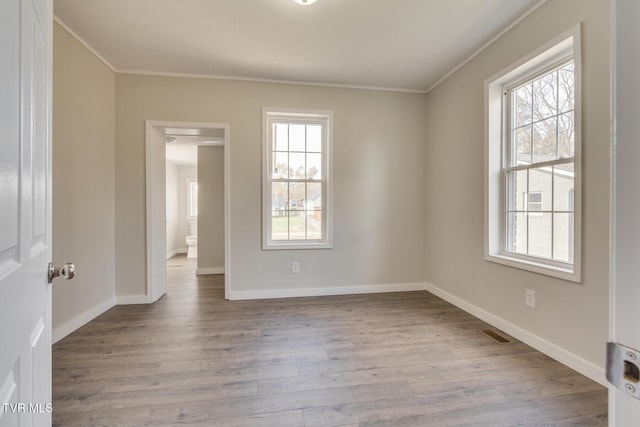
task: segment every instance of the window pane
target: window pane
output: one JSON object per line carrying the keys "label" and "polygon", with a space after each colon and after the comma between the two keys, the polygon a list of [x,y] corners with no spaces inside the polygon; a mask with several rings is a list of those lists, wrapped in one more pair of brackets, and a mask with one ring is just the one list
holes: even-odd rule
{"label": "window pane", "polygon": [[290,153],[289,157],[290,179],[305,179],[305,153]]}
{"label": "window pane", "polygon": [[287,209],[288,211],[288,183],[284,182],[272,182],[272,201],[271,208],[273,212],[278,212],[279,214],[273,216],[282,216]]}
{"label": "window pane", "polygon": [[574,112],[563,114],[558,117],[558,158],[571,158],[575,156],[574,129]]}
{"label": "window pane", "polygon": [[273,170],[272,179],[288,179],[288,153],[277,152],[272,154],[273,162]]}
{"label": "window pane", "polygon": [[557,114],[557,105],[558,101],[557,96],[557,72],[554,71],[533,81],[532,85],[533,89],[533,117],[534,121],[540,120]]}
{"label": "window pane", "polygon": [[[538,203],[539,208],[534,210],[552,211],[552,167],[544,167],[542,168],[529,169],[529,188],[530,198],[529,202]],[[540,202],[536,202],[536,200],[540,200]]]}
{"label": "window pane", "polygon": [[514,114],[513,112],[514,127],[519,127],[532,122],[532,114],[531,110],[532,102],[532,92],[531,94],[532,86],[528,84],[512,92],[513,96]]}
{"label": "window pane", "polygon": [[567,213],[554,213],[554,232],[553,245],[554,259],[559,261],[568,262],[573,262],[573,214]]}
{"label": "window pane", "polygon": [[321,152],[322,150],[321,138],[322,134],[322,125],[307,125],[306,129],[307,133],[307,141],[306,152]]}
{"label": "window pane", "polygon": [[318,210],[318,211],[306,211],[307,219],[307,239],[322,239],[322,212]]}
{"label": "window pane", "polygon": [[528,218],[527,214],[522,212],[512,212],[508,214],[508,228],[510,232],[508,239],[509,243],[508,246],[508,250],[512,252],[526,255],[528,246],[527,240]]}
{"label": "window pane", "polygon": [[306,202],[306,210],[322,210],[322,183],[307,183]]}
{"label": "window pane", "polygon": [[289,150],[292,151],[305,152],[305,125],[291,124],[289,127]]}
{"label": "window pane", "polygon": [[272,237],[271,235],[272,240],[289,240],[289,218],[288,211],[282,211],[277,213],[277,216],[272,210],[272,219],[271,217],[272,224],[271,231]]}
{"label": "window pane", "polygon": [[526,127],[519,128],[514,131],[515,155],[515,165],[530,164],[532,163],[531,154],[531,138],[532,126],[530,125],[524,126]]}
{"label": "window pane", "polygon": [[574,211],[574,202],[573,198],[574,194],[574,180],[573,163],[568,164],[554,166],[554,211]]}
{"label": "window pane", "polygon": [[289,231],[290,229],[289,238],[292,240],[302,240],[306,239],[306,216],[305,211],[295,210],[297,211],[289,211]]}
{"label": "window pane", "polygon": [[559,113],[570,111],[574,109],[575,102],[574,100],[575,94],[574,65],[573,62],[559,70],[558,77],[559,101]]}
{"label": "window pane", "polygon": [[509,189],[508,206],[507,210],[512,211],[516,210],[518,211],[522,211],[526,210],[526,197],[528,189],[527,180],[527,170],[521,170],[519,171],[515,171],[509,172],[507,177],[509,185]]}
{"label": "window pane", "polygon": [[286,124],[276,123],[274,127],[275,127],[275,151],[288,151],[288,125]]}
{"label": "window pane", "polygon": [[533,162],[542,162],[556,159],[556,146],[557,118],[555,117],[538,122],[533,125]]}
{"label": "window pane", "polygon": [[552,213],[537,213],[528,215],[529,235],[528,233],[529,247],[529,255],[546,258],[551,258],[552,232]]}
{"label": "window pane", "polygon": [[289,185],[289,210],[292,211],[300,210],[304,210],[305,192],[305,182],[291,182]]}
{"label": "window pane", "polygon": [[306,179],[322,179],[322,155],[319,153],[310,153],[306,155],[306,164],[307,172]]}

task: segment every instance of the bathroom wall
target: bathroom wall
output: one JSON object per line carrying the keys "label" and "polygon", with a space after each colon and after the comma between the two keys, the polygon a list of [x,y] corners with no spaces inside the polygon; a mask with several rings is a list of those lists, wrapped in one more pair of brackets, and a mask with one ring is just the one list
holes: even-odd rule
{"label": "bathroom wall", "polygon": [[198,151],[198,160],[199,204],[198,245],[198,274],[224,273],[225,258],[224,245],[224,147],[216,146],[199,146]]}
{"label": "bathroom wall", "polygon": [[185,239],[189,232],[187,215],[188,209],[188,187],[187,180],[192,179],[197,179],[198,169],[196,165],[179,165],[177,169],[177,182],[176,180],[178,198],[177,201],[178,209],[177,213],[178,225],[177,230],[178,246],[181,252],[186,253],[187,249]]}
{"label": "bathroom wall", "polygon": [[170,161],[166,161],[166,172],[166,242],[167,258],[174,256],[184,245],[184,241],[180,244],[178,229],[178,214],[179,210],[178,199],[178,166]]}

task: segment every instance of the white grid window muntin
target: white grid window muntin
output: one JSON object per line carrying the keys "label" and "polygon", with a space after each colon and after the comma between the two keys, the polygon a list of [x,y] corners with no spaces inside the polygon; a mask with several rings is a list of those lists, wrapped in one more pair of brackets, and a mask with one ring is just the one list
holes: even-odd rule
{"label": "white grid window muntin", "polygon": [[505,90],[505,104],[508,112],[505,143],[506,165],[504,172],[506,198],[504,251],[519,256],[538,258],[561,265],[573,263],[574,192],[575,134],[574,117],[575,91],[574,60],[564,60],[540,70],[524,82],[509,86]]}
{"label": "white grid window muntin", "polygon": [[331,247],[330,189],[330,112],[266,110],[264,112],[264,146],[263,249],[298,249],[327,248]]}

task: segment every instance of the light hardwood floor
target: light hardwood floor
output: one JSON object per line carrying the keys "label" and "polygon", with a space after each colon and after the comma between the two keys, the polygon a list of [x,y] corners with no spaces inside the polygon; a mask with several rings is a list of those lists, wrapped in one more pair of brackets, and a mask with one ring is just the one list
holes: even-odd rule
{"label": "light hardwood floor", "polygon": [[[194,261],[175,256],[168,264],[168,294],[155,304],[115,307],[53,346],[54,426],[154,426],[179,424],[209,426],[491,426],[607,426],[607,389],[432,295],[424,292],[227,302],[223,298],[223,276],[194,277]],[[488,328],[512,340],[501,344],[482,332]]]}

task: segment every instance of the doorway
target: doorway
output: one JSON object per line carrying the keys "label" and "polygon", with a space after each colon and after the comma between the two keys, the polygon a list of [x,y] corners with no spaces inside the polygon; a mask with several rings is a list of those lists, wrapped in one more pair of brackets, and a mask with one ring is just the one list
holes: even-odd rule
{"label": "doorway", "polygon": [[[167,212],[167,174],[171,175],[175,170],[167,170],[167,153],[174,150],[173,156],[180,156],[175,151],[190,151],[171,148],[167,151],[167,146],[188,146],[192,153],[187,155],[208,159],[216,151],[224,170],[222,183],[218,183],[223,194],[223,209],[221,214],[224,218],[224,229],[221,233],[224,243],[220,250],[224,265],[200,268],[199,262],[197,274],[224,274],[225,296],[228,300],[230,289],[230,244],[229,240],[230,220],[230,169],[229,124],[183,122],[146,121],[146,164],[147,280],[146,295],[149,303],[156,301],[166,293],[167,285],[167,256],[174,251],[181,252],[189,249],[186,239],[183,246],[178,246],[179,234],[168,235],[168,221],[180,220]],[[189,177],[184,183],[185,196],[188,197],[189,190],[195,190],[196,199],[192,198],[185,208],[184,224],[173,223],[174,229],[189,230],[197,229],[196,248],[191,247],[193,258],[197,259],[194,252],[200,253],[203,240],[202,224],[193,227],[194,221],[198,223],[198,213],[202,212],[201,205],[194,209],[193,203],[202,204],[197,196],[200,192],[195,189],[201,185],[194,185],[194,177]],[[189,234],[192,247],[194,242],[193,234]],[[208,231],[207,241],[212,240]]]}

